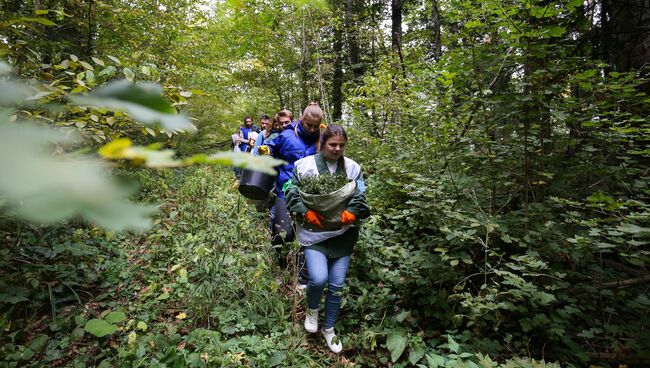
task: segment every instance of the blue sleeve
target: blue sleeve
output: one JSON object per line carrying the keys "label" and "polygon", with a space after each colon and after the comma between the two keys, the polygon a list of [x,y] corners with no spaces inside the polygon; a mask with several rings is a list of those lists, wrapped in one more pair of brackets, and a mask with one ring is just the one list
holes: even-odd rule
{"label": "blue sleeve", "polygon": [[282,144],[282,133],[269,141],[265,142],[265,145],[269,147],[270,151],[270,156],[278,158],[276,154],[279,154],[279,150]]}
{"label": "blue sleeve", "polygon": [[264,138],[263,133],[260,133],[257,138],[254,146],[252,150],[251,149],[251,153],[253,156],[257,156],[259,155],[258,150],[258,146],[259,148],[262,144]]}

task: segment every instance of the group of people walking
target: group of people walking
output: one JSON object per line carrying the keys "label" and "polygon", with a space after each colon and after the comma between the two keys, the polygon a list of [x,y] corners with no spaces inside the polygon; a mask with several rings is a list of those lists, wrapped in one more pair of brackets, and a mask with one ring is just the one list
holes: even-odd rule
{"label": "group of people walking", "polygon": [[[340,309],[342,294],[353,248],[359,237],[359,221],[371,215],[365,197],[365,183],[360,165],[344,155],[348,140],[347,134],[342,126],[333,124],[325,127],[323,123],[323,110],[315,103],[311,103],[305,109],[300,119],[294,121],[292,111],[282,109],[271,118],[263,114],[260,118],[261,131],[256,135],[251,116],[246,118],[239,133],[233,135],[233,146],[236,139],[242,152],[250,152],[254,155],[269,155],[287,162],[279,167],[272,195],[275,200],[270,212],[271,242],[279,250],[283,244],[293,241],[296,236],[303,250],[298,258],[299,283],[306,286],[307,309],[304,324],[306,330],[313,333],[318,331],[318,319],[322,295],[327,285],[322,333],[330,349],[336,354],[343,350],[341,340],[336,338],[334,327]],[[307,176],[342,175],[347,178],[351,191],[338,205],[342,210],[333,217],[331,213],[326,217],[315,208],[310,208],[301,194],[301,182]]]}

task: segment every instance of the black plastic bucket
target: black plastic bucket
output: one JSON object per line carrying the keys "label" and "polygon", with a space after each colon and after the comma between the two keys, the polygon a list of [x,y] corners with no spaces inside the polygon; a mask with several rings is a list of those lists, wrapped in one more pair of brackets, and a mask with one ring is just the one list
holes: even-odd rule
{"label": "black plastic bucket", "polygon": [[248,198],[258,200],[266,199],[268,196],[275,182],[275,176],[252,170],[244,169],[242,172],[238,189],[241,194]]}

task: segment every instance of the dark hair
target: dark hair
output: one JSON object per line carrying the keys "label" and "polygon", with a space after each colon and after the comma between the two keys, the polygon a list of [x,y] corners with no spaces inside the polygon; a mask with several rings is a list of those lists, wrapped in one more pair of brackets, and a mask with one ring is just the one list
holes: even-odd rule
{"label": "dark hair", "polygon": [[270,118],[269,115],[265,114],[261,114],[263,115],[260,115],[259,119],[262,120],[262,119],[267,120],[271,119]]}
{"label": "dark hair", "polygon": [[252,120],[253,122],[252,116],[249,115],[245,117],[243,121],[245,123],[247,119],[250,119],[252,123]]}
{"label": "dark hair", "polygon": [[[347,143],[348,138],[344,128],[342,126],[335,124],[329,124],[321,134],[320,150],[322,150],[326,143],[329,139],[335,136],[339,136],[343,138]],[[345,167],[345,160],[343,154],[338,161],[340,165],[344,172],[346,172]]]}

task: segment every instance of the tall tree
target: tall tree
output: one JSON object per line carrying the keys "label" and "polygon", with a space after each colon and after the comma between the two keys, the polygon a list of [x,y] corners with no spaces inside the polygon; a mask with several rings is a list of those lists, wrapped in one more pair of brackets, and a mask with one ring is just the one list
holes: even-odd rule
{"label": "tall tree", "polygon": [[399,57],[399,63],[398,67],[405,68],[404,63],[402,52],[402,0],[391,0],[391,49],[393,53]]}
{"label": "tall tree", "polygon": [[345,29],[347,34],[348,54],[352,73],[355,81],[359,82],[364,73],[364,68],[361,59],[361,51],[358,44],[359,28],[358,20],[359,0],[346,0],[345,17]]}
{"label": "tall tree", "polygon": [[342,115],[343,91],[342,90],[344,74],[343,71],[343,57],[342,53],[343,49],[343,33],[339,24],[334,24],[334,30],[333,51],[334,57],[332,83],[331,101],[333,109],[332,112],[332,117],[333,121],[341,121]]}
{"label": "tall tree", "polygon": [[441,55],[441,28],[439,10],[438,0],[431,0],[430,4],[431,6],[431,18],[429,24],[429,28],[433,35],[433,41],[431,53],[434,60],[438,60]]}

